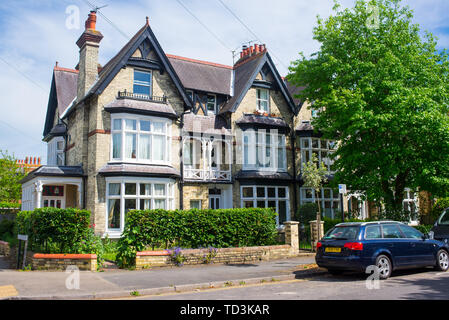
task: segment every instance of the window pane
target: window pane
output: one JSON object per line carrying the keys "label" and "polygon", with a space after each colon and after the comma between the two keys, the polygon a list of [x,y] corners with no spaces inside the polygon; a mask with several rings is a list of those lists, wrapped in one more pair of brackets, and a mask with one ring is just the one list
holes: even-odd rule
{"label": "window pane", "polygon": [[267,189],[268,197],[272,198],[276,197],[275,188],[271,187],[268,187]]}
{"label": "window pane", "polygon": [[125,140],[125,157],[135,159],[136,157],[136,134],[134,134],[126,133]]}
{"label": "window pane", "polygon": [[121,158],[122,142],[122,137],[121,133],[115,133],[117,134],[113,134],[113,156],[112,154],[113,159],[119,159]]}
{"label": "window pane", "polygon": [[155,199],[154,201],[155,205],[155,209],[165,209],[165,200],[163,199]]}
{"label": "window pane", "polygon": [[135,210],[136,208],[136,199],[125,199],[125,214],[131,210]]}
{"label": "window pane", "polygon": [[164,160],[165,156],[165,141],[166,137],[165,136],[153,135],[153,160],[162,161]]}
{"label": "window pane", "polygon": [[383,238],[402,238],[402,234],[401,233],[396,225],[384,225],[382,226],[383,232]]}
{"label": "window pane", "polygon": [[286,196],[286,188],[278,188],[278,197],[281,198],[285,198]]}
{"label": "window pane", "polygon": [[244,208],[250,208],[254,207],[254,205],[253,201],[244,201]]}
{"label": "window pane", "polygon": [[149,86],[145,86],[134,84],[133,89],[133,93],[141,95],[150,96],[150,88]]}
{"label": "window pane", "polygon": [[113,196],[116,195],[120,195],[121,184],[119,183],[110,183],[109,186],[109,195]]}
{"label": "window pane", "polygon": [[147,210],[151,209],[151,199],[141,199],[140,202],[140,210]]}
{"label": "window pane", "polygon": [[319,148],[319,139],[312,139],[312,148]]}
{"label": "window pane", "polygon": [[278,211],[279,219],[279,224],[283,224],[287,219],[287,205],[286,201],[279,201],[279,213]]}
{"label": "window pane", "polygon": [[134,73],[134,81],[137,82],[141,82],[149,84],[151,81],[151,73],[147,72],[139,71],[135,70]]}
{"label": "window pane", "polygon": [[140,121],[140,130],[143,131],[150,131],[150,121]]}
{"label": "window pane", "polygon": [[257,201],[257,208],[265,208],[265,201]]}
{"label": "window pane", "polygon": [[276,210],[276,201],[268,201],[268,208],[274,208],[275,212]]}
{"label": "window pane", "polygon": [[406,238],[421,239],[423,234],[414,228],[404,225],[400,225],[399,227],[404,234]]}
{"label": "window pane", "polygon": [[136,190],[136,184],[134,183],[125,183],[125,195],[136,195],[137,191]]}
{"label": "window pane", "polygon": [[113,124],[113,128],[111,129],[116,130],[121,130],[122,128],[122,119],[114,119]]}
{"label": "window pane", "polygon": [[118,199],[110,199],[108,202],[108,228],[113,229],[119,229],[120,227],[120,200]]}
{"label": "window pane", "polygon": [[125,120],[125,129],[128,130],[136,130],[136,120],[126,119]]}
{"label": "window pane", "polygon": [[144,134],[145,135],[140,135],[139,139],[139,158],[149,160],[150,158],[150,149],[151,151],[150,144],[150,135]]}
{"label": "window pane", "polygon": [[247,198],[252,198],[253,196],[253,187],[243,187],[242,190],[242,197]]}
{"label": "window pane", "polygon": [[365,238],[368,239],[377,239],[381,238],[381,235],[380,226],[367,226],[366,229],[365,234]]}
{"label": "window pane", "polygon": [[257,190],[257,197],[265,197],[265,187],[258,187],[256,188]]}
{"label": "window pane", "polygon": [[310,144],[309,146],[309,139],[301,139],[301,147],[304,148],[309,148]]}
{"label": "window pane", "polygon": [[165,123],[161,122],[154,122],[153,125],[153,131],[157,133],[165,133]]}
{"label": "window pane", "polygon": [[193,209],[201,209],[201,201],[199,200],[191,200],[190,203],[190,208]]}
{"label": "window pane", "polygon": [[140,195],[151,195],[151,184],[140,184]]}
{"label": "window pane", "polygon": [[154,187],[154,192],[155,196],[165,196],[165,184],[155,184]]}

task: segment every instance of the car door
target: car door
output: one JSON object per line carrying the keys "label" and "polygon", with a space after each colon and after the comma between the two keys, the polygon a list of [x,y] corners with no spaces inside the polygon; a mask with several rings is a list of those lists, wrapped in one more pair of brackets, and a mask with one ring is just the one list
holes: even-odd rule
{"label": "car door", "polygon": [[400,230],[397,224],[382,224],[382,235],[385,247],[392,253],[394,262],[397,267],[405,267],[411,265],[410,256],[412,255],[411,250],[411,245],[409,241],[405,237]]}
{"label": "car door", "polygon": [[411,262],[417,266],[425,266],[432,265],[435,261],[435,248],[433,243],[427,239],[423,239],[423,234],[414,228],[406,225],[399,225],[399,227],[408,241],[409,241],[411,245],[409,257]]}

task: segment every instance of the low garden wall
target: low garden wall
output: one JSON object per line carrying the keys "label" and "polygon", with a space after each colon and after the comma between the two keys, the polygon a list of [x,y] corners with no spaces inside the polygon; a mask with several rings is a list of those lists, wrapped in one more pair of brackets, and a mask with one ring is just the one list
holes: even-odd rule
{"label": "low garden wall", "polygon": [[10,247],[8,242],[0,241],[0,255],[7,256],[9,256],[10,252]]}
{"label": "low garden wall", "polygon": [[[169,250],[163,251],[149,251],[137,252],[136,257],[136,269],[143,269],[151,267],[172,266],[181,264],[192,265],[210,263],[231,264],[244,263],[277,259],[289,258],[298,254],[298,248],[294,249],[291,245],[279,245],[275,246],[245,247],[238,248],[200,249],[186,249],[175,252]],[[180,257],[177,259],[173,258],[174,254]]]}
{"label": "low garden wall", "polygon": [[96,271],[97,269],[97,254],[43,254],[35,253],[32,258],[32,270],[65,270],[69,266],[75,266],[79,268],[79,270]]}

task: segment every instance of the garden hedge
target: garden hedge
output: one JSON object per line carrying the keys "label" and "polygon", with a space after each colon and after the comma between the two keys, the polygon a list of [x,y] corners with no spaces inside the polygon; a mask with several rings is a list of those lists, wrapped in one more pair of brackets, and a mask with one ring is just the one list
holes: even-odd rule
{"label": "garden hedge", "polygon": [[134,210],[127,213],[124,232],[118,243],[118,250],[117,261],[121,267],[128,267],[134,265],[136,252],[155,247],[159,248],[163,247],[168,248],[172,247],[197,248],[213,246],[217,248],[272,245],[276,243],[277,232],[276,225],[276,214],[273,209],[257,208],[202,210],[195,209],[189,210]]}

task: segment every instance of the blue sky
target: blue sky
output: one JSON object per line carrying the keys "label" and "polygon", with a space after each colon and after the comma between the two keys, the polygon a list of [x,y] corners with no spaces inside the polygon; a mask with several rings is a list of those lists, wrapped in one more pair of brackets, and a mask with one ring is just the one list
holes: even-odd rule
{"label": "blue sky", "polygon": [[[78,48],[75,43],[83,30],[85,20],[90,9],[85,0],[17,0],[0,2],[0,71],[0,87],[2,91],[0,122],[0,150],[6,150],[23,160],[26,156],[41,157],[46,163],[46,145],[41,141],[53,68],[57,60],[61,67],[74,68],[78,61]],[[166,53],[232,65],[231,50],[240,48],[243,43],[256,39],[223,7],[219,0],[180,0],[221,40],[218,41],[175,0],[118,1],[114,0],[88,0],[96,5],[109,5],[100,11],[116,26],[111,26],[102,16],[98,16],[97,27],[105,36],[100,45],[99,63],[103,65],[129,40],[122,33],[130,37],[145,23],[145,17],[149,16],[151,27]],[[318,43],[312,40],[312,32],[317,16],[326,17],[332,13],[333,0],[279,0],[275,1],[259,0],[222,0],[266,45],[273,56],[281,75],[286,75],[290,61],[297,59],[300,51],[309,54],[318,49]],[[449,48],[449,0],[404,0],[415,12],[415,22],[419,23],[422,29],[430,31],[439,38],[439,48]],[[80,29],[66,28],[67,15],[66,8],[75,5],[80,10]],[[351,6],[354,0],[339,0],[343,7]]]}

